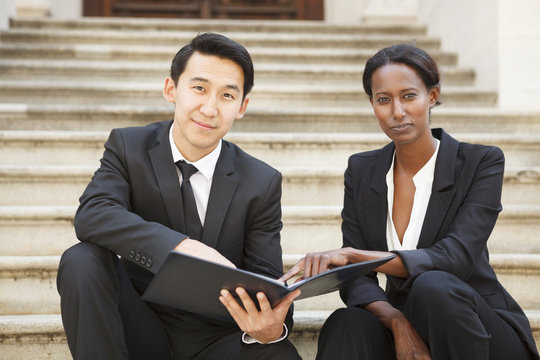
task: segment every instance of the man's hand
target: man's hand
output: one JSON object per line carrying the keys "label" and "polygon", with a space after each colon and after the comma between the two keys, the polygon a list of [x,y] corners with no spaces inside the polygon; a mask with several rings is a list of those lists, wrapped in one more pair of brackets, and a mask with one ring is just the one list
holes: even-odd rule
{"label": "man's hand", "polygon": [[178,245],[173,249],[176,251],[200,258],[234,268],[236,268],[236,266],[226,258],[213,248],[206,245],[199,241],[188,238],[186,238]]}
{"label": "man's hand", "polygon": [[239,287],[235,290],[242,302],[243,308],[227,290],[222,290],[219,299],[227,309],[242,331],[249,335],[261,343],[267,343],[279,339],[283,332],[283,324],[289,308],[294,299],[301,294],[298,289],[289,294],[283,299],[272,309],[272,308],[265,294],[261,292],[257,293],[257,299],[261,310],[259,311],[249,295],[244,289]]}
{"label": "man's hand", "polygon": [[425,343],[409,321],[404,317],[392,319],[391,327],[394,337],[396,356],[396,360],[431,360],[430,353]]}
{"label": "man's hand", "polygon": [[332,268],[349,264],[348,249],[344,248],[315,253],[309,253],[299,261],[285,274],[277,280],[284,282],[295,276],[303,271],[303,275],[298,281],[324,272]]}

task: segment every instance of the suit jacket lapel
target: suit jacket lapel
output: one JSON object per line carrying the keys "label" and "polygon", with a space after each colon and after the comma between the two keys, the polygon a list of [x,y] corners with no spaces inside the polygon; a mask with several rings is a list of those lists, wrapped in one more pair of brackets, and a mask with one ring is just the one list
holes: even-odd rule
{"label": "suit jacket lapel", "polygon": [[202,235],[202,242],[211,247],[216,247],[223,222],[226,216],[238,183],[238,181],[232,176],[235,169],[233,161],[234,155],[227,142],[223,141],[221,153],[217,163],[212,182]]}
{"label": "suit jacket lapel", "polygon": [[432,129],[433,135],[441,141],[436,163],[431,196],[428,205],[417,248],[425,248],[431,246],[437,239],[438,232],[444,220],[455,193],[454,183],[455,181],[454,177],[455,171],[457,154],[459,146],[459,142],[447,134],[441,129]]}
{"label": "suit jacket lapel", "polygon": [[148,151],[150,159],[157,181],[160,191],[168,216],[171,228],[182,233],[185,232],[184,217],[182,206],[182,201],[179,180],[170,147],[169,138],[169,130],[172,123],[171,121],[168,126],[164,126],[156,136],[157,145]]}
{"label": "suit jacket lapel", "polygon": [[[386,175],[390,167],[394,153],[395,147],[393,143],[390,143],[382,148],[373,172],[370,184],[370,191],[363,194],[362,199],[365,210],[365,218],[367,226],[366,228],[370,230],[370,236],[369,238],[373,240],[375,244],[379,244],[384,243],[383,247],[377,250],[387,251],[386,232],[387,213],[388,211],[387,192]],[[379,239],[384,240],[379,242]]]}

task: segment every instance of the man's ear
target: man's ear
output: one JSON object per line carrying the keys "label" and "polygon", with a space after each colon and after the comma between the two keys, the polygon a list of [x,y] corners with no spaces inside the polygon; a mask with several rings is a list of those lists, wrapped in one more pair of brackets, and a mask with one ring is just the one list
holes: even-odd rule
{"label": "man's ear", "polygon": [[249,98],[247,96],[243,101],[241,106],[238,112],[238,114],[236,118],[234,119],[238,120],[241,119],[244,115],[247,108],[247,106],[249,102]]}
{"label": "man's ear", "polygon": [[168,77],[167,77],[165,81],[164,89],[163,90],[163,94],[166,100],[172,103],[175,103],[175,94],[176,86],[172,78]]}

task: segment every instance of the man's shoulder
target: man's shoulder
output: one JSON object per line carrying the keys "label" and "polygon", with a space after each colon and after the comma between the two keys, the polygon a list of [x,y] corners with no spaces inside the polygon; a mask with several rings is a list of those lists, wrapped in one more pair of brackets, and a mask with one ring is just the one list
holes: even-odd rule
{"label": "man's shoulder", "polygon": [[280,172],[265,162],[249,154],[242,149],[237,145],[228,141],[223,140],[223,145],[231,157],[237,170],[244,171],[254,176],[261,175],[265,176],[272,175],[272,176]]}

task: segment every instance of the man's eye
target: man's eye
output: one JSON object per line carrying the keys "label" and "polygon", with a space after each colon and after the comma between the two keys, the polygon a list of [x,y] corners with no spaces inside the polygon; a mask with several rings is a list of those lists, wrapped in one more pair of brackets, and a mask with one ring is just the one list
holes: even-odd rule
{"label": "man's eye", "polygon": [[202,91],[200,92],[204,91],[204,88],[201,86],[194,86],[193,88],[198,91]]}
{"label": "man's eye", "polygon": [[227,93],[226,92],[223,96],[228,99],[234,100],[236,98],[231,94]]}
{"label": "man's eye", "polygon": [[410,98],[408,99],[416,97],[417,94],[415,93],[409,93],[407,94],[403,97],[408,98]]}

